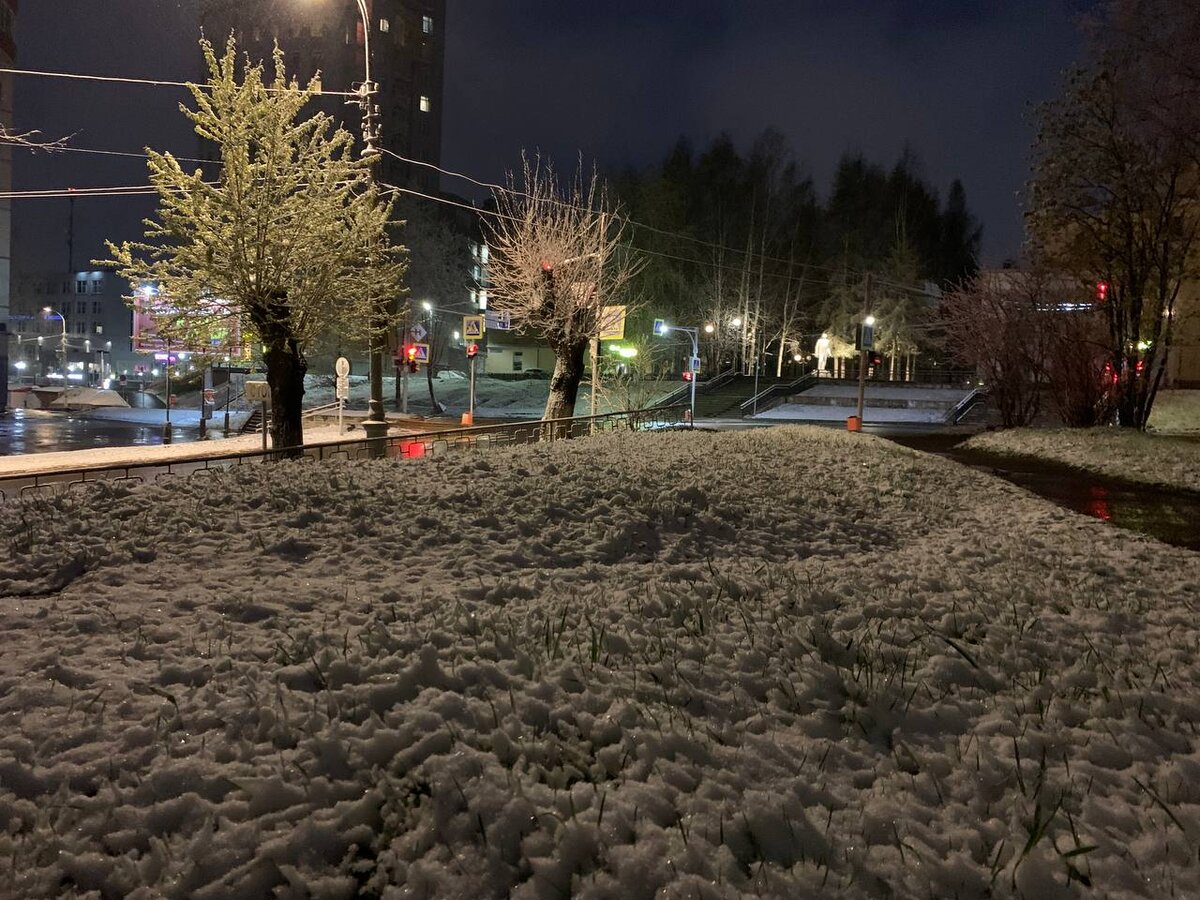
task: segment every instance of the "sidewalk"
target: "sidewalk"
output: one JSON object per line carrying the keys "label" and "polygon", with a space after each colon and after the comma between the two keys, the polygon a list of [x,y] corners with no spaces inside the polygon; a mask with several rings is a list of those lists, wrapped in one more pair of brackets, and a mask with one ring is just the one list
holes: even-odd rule
{"label": "sidewalk", "polygon": [[[259,433],[223,439],[162,445],[126,446],[72,451],[24,454],[0,457],[0,477],[40,474],[66,470],[92,469],[192,461],[262,450],[262,437]],[[305,446],[362,440],[366,437],[360,427],[339,436],[337,425],[305,428]],[[392,427],[388,435],[403,435],[411,430]]]}

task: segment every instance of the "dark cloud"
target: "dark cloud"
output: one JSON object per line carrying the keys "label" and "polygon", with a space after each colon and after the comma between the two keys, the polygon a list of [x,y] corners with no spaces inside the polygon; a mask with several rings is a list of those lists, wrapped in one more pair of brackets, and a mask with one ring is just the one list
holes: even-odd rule
{"label": "dark cloud", "polygon": [[[823,189],[839,155],[850,149],[890,164],[907,144],[920,156],[928,179],[944,189],[955,176],[964,179],[972,207],[986,225],[985,252],[990,262],[1019,252],[1022,235],[1017,194],[1023,184],[1032,129],[1027,117],[1031,105],[1050,96],[1078,50],[1071,11],[1080,0],[1012,0],[987,4],[958,0],[888,0],[834,3],[791,0],[691,0],[687,2],[520,0],[448,0],[444,164],[492,181],[514,165],[524,147],[570,160],[580,153],[608,167],[656,163],[681,133],[699,145],[726,130],[744,147],[768,125],[782,130]],[[196,0],[45,0],[22,4],[18,27],[19,63],[29,68],[175,79],[197,76]],[[76,146],[133,151],[148,144],[191,156],[197,147],[176,107],[183,95],[163,90],[20,78],[16,96],[18,124],[54,134],[75,133]],[[67,154],[18,158],[14,175],[20,188],[144,183],[144,166],[136,162]],[[66,202],[22,200],[17,207],[15,265],[24,269],[65,265]],[[77,202],[77,259],[99,254],[101,236],[132,237],[150,206],[126,199]],[[466,192],[466,184],[447,179],[445,188]]]}

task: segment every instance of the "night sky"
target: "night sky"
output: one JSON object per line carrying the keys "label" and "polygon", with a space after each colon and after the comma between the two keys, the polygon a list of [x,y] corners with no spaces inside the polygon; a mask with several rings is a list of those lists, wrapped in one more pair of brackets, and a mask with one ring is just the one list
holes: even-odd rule
{"label": "night sky", "polygon": [[[970,205],[985,226],[984,261],[991,264],[1020,253],[1022,234],[1018,193],[1026,177],[1031,106],[1051,96],[1080,49],[1074,22],[1083,0],[890,0],[832,3],[795,0],[695,0],[655,3],[638,0],[448,0],[443,166],[494,181],[518,161],[522,147],[537,148],[570,165],[579,152],[607,167],[657,163],[682,133],[699,148],[725,129],[743,149],[768,125],[784,133],[824,194],[837,158],[848,149],[890,166],[907,143],[921,159],[925,176],[944,192],[953,177],[964,179]],[[174,80],[198,77],[196,0],[23,0],[18,21],[18,65],[24,68]],[[149,145],[193,157],[197,144],[176,108],[184,94],[167,89],[17,77],[17,129],[37,128],[50,135],[73,134],[72,147],[130,151]],[[15,188],[146,184],[144,162],[76,153],[31,155],[19,152],[15,164]],[[67,267],[67,202],[62,200],[15,201],[14,267],[18,272]],[[138,222],[152,207],[142,199],[87,199],[76,202],[75,267],[100,254],[102,237],[136,238]],[[469,186],[447,178],[443,188],[466,194]]]}

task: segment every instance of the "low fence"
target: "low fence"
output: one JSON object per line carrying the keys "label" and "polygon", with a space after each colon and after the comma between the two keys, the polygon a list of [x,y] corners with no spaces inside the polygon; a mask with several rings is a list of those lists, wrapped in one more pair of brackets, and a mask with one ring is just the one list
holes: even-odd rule
{"label": "low fence", "polygon": [[478,452],[540,442],[561,440],[614,431],[645,431],[691,428],[684,405],[580,417],[510,423],[370,439],[362,438],[300,447],[251,451],[211,457],[71,469],[0,477],[0,504],[14,498],[42,493],[85,489],[100,484],[145,483],[182,475],[194,475],[228,470],[238,466],[290,459],[318,462],[325,460],[360,460],[386,458],[409,460],[437,456],[453,452]]}

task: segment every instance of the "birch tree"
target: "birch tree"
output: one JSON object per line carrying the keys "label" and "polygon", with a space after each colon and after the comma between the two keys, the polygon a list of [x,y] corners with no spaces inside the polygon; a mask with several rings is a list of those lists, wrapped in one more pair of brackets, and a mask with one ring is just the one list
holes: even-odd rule
{"label": "birch tree", "polygon": [[497,212],[491,226],[490,296],[493,309],[509,313],[514,327],[546,340],[556,357],[544,417],[549,419],[573,416],[589,341],[598,335],[603,307],[622,303],[628,284],[640,267],[635,253],[623,244],[624,221],[608,199],[607,188],[594,171],[587,177],[580,166],[569,182],[563,183],[549,162],[525,157],[520,175],[509,174],[507,189],[496,192]]}
{"label": "birch tree", "polygon": [[194,107],[180,106],[200,137],[216,146],[219,167],[213,178],[199,169],[187,173],[173,155],[148,150],[150,178],[159,195],[157,215],[146,221],[146,242],[108,244],[114,266],[136,286],[154,285],[156,328],[176,346],[199,349],[210,346],[219,335],[240,333],[242,341],[262,348],[273,405],[272,436],[276,447],[293,448],[303,444],[301,413],[307,350],[321,334],[336,333],[347,339],[363,339],[371,328],[387,327],[404,272],[402,248],[390,244],[387,231],[391,208],[382,200],[371,178],[370,162],[354,155],[353,136],[324,113],[303,116],[312,92],[287,79],[282,51],[275,49],[273,81],[266,82],[262,65],[240,64],[232,38],[220,57],[208,41],[200,41],[209,74],[205,85],[189,85]]}

